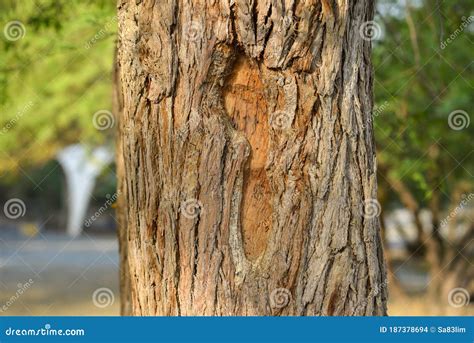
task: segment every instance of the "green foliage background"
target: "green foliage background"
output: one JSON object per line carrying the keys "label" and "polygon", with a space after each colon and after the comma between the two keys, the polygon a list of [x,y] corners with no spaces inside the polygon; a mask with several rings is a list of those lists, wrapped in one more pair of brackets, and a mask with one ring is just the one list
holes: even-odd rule
{"label": "green foliage background", "polygon": [[[471,118],[473,107],[473,24],[469,25],[456,35],[453,41],[442,48],[441,44],[474,14],[472,0],[462,0],[452,3],[430,0],[409,2],[408,13],[403,7],[400,16],[388,16],[387,12],[400,11],[400,0],[383,0],[379,2],[391,11],[376,14],[376,21],[382,32],[380,39],[374,42],[373,62],[375,73],[375,99],[374,122],[380,170],[380,186],[390,188],[389,177],[401,179],[423,204],[430,199],[433,191],[441,192],[446,200],[457,183],[467,182],[472,184],[474,171],[473,156],[474,123],[459,131],[451,129],[448,124],[448,116],[454,110],[464,110]],[[100,110],[111,110],[113,52],[116,30],[115,1],[109,0],[0,0],[0,24],[3,29],[11,20],[20,20],[27,30],[23,39],[15,41],[0,38],[0,127],[8,127],[7,132],[0,132],[0,175],[42,165],[53,158],[59,147],[72,143],[81,142],[97,144],[110,140],[110,136],[92,125],[93,114]]]}
{"label": "green foliage background", "polygon": [[7,1],[0,1],[0,24],[2,29],[13,20],[22,22],[26,30],[23,38],[15,41],[7,40],[4,32],[0,40],[0,128],[8,128],[0,133],[0,152],[1,156],[0,173],[15,171],[20,167],[26,169],[40,165],[51,159],[61,146],[77,142],[100,143],[107,139],[105,133],[94,128],[92,121],[93,114],[101,109],[111,110],[111,72],[113,64],[113,50],[116,31],[115,2],[108,0],[40,0]]}
{"label": "green foliage background", "polygon": [[[379,13],[376,18],[383,32],[383,39],[374,43],[373,60],[375,72],[375,82],[376,116],[374,120],[381,184],[392,178],[398,179],[414,192],[421,205],[425,205],[431,198],[434,192],[440,192],[445,202],[449,200],[451,191],[461,183],[469,183],[472,189],[474,170],[474,123],[460,130],[453,130],[449,125],[449,114],[459,109],[466,112],[470,121],[473,112],[474,68],[472,57],[474,38],[474,5],[472,1],[464,0],[452,2],[425,1],[407,1],[413,4],[403,11],[403,16],[387,16]],[[388,6],[394,6],[401,1],[382,1]],[[448,44],[448,38],[454,34],[455,38]]]}

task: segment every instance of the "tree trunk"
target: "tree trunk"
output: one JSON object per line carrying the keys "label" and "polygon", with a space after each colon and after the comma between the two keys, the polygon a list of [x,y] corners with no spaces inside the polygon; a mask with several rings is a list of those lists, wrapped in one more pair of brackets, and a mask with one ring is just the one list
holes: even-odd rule
{"label": "tree trunk", "polygon": [[123,195],[125,191],[124,185],[125,175],[124,157],[123,152],[120,128],[120,120],[124,117],[122,116],[123,106],[120,88],[120,74],[117,61],[117,49],[115,49],[114,59],[113,80],[113,91],[112,106],[118,123],[119,131],[116,137],[116,156],[115,160],[116,164],[117,186],[117,204],[116,215],[118,226],[118,235],[120,263],[119,281],[120,291],[120,311],[122,315],[132,315],[131,300],[131,280],[128,263],[128,250],[126,205],[125,200]]}
{"label": "tree trunk", "polygon": [[370,59],[370,42],[361,37],[360,26],[373,17],[373,1],[223,1],[122,1],[118,4],[120,92],[123,109],[120,120],[120,148],[124,163],[121,183],[126,227],[126,258],[130,278],[132,314],[138,315],[386,315],[386,280],[377,213],[375,151],[370,117],[372,109],[372,73]]}

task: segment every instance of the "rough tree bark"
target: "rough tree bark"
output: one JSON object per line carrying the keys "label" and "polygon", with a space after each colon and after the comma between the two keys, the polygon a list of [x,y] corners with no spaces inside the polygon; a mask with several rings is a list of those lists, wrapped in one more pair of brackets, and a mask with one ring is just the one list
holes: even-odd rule
{"label": "rough tree bark", "polygon": [[131,281],[128,264],[128,257],[126,221],[126,205],[124,195],[124,189],[125,169],[120,127],[120,121],[122,117],[123,106],[120,88],[120,78],[117,60],[117,49],[115,49],[114,58],[113,81],[113,89],[112,106],[118,123],[119,131],[116,137],[116,156],[115,160],[116,164],[117,186],[117,201],[116,216],[118,224],[118,235],[120,263],[119,281],[120,287],[120,301],[121,315],[132,315],[131,300],[131,288],[130,283]]}
{"label": "rough tree bark", "polygon": [[372,109],[372,76],[369,41],[362,39],[359,27],[373,16],[373,0],[275,1],[184,1],[120,0],[118,6],[119,28],[118,60],[120,104],[119,154],[123,160],[123,169],[119,174],[123,199],[122,260],[126,262],[130,291],[131,313],[136,315],[386,315],[386,279],[377,217],[372,213],[376,191],[375,151],[370,117]]}

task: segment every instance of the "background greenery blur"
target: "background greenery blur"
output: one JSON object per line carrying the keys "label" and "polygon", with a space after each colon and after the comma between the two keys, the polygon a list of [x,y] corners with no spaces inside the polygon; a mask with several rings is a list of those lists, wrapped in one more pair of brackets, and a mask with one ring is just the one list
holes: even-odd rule
{"label": "background greenery blur", "polygon": [[[387,258],[389,263],[390,313],[410,315],[443,314],[474,314],[469,302],[474,293],[473,192],[474,154],[474,125],[470,125],[473,106],[473,80],[474,4],[472,0],[451,2],[439,0],[411,1],[379,1],[375,21],[369,31],[374,46],[373,54],[375,101],[373,116],[378,154],[379,178],[379,200],[381,205]],[[4,31],[0,41],[0,198],[2,204],[12,198],[23,198],[28,206],[23,222],[33,222],[43,237],[50,232],[63,233],[66,213],[64,175],[55,157],[59,149],[78,142],[90,147],[113,144],[113,130],[99,130],[93,124],[94,112],[112,109],[112,72],[116,34],[115,0],[0,0],[0,24]],[[113,165],[104,170],[97,183],[90,211],[104,203],[106,194],[114,193],[115,179]],[[90,288],[85,287],[86,296],[80,298],[77,292],[67,300],[78,305],[73,307],[74,314],[104,314],[90,306]],[[25,293],[21,306],[12,306],[9,314],[39,314],[36,307],[30,304]],[[0,264],[0,301],[10,298],[11,289]],[[114,231],[113,211],[108,210],[107,215],[112,218],[106,223],[104,232],[93,227],[84,229],[87,236]],[[18,40],[8,29],[13,21],[21,23]],[[110,269],[108,282],[116,292],[116,267]],[[51,293],[37,295],[36,304],[51,303]],[[2,228],[13,223],[3,217],[0,221],[0,242]],[[56,314],[73,314],[58,307]],[[116,314],[117,308],[112,306],[107,314]],[[92,264],[87,268],[88,272],[96,267]],[[19,276],[12,273],[8,277],[12,279]]]}
{"label": "background greenery blur", "polygon": [[[5,39],[5,31],[0,42],[0,123],[4,130],[0,132],[0,176],[0,192],[3,202],[12,197],[27,197],[34,201],[35,206],[30,206],[29,215],[44,216],[53,210],[59,215],[64,214],[62,171],[54,157],[59,149],[70,144],[81,142],[91,146],[112,142],[111,133],[98,130],[91,124],[93,115],[97,110],[111,110],[113,51],[116,31],[115,2],[110,0],[68,1],[10,1],[0,0],[0,14],[2,29],[8,30],[7,24],[17,20],[24,25],[24,36],[17,40]],[[94,197],[98,203],[103,203],[104,194],[114,191],[115,183],[113,172],[100,178]],[[56,217],[48,222],[52,228],[61,224]],[[17,33],[11,28],[13,37]]]}

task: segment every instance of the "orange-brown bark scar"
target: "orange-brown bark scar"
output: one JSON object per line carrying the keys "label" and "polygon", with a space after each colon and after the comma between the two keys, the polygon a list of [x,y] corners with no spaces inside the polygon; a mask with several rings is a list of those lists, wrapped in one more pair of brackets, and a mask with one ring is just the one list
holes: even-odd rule
{"label": "orange-brown bark scar", "polygon": [[265,248],[271,224],[270,190],[265,168],[268,151],[269,139],[267,105],[264,95],[264,87],[257,64],[244,56],[238,56],[225,85],[224,94],[226,111],[235,125],[235,129],[243,133],[251,146],[251,153],[245,169],[242,201],[240,210],[241,216],[241,222],[245,253],[248,259],[253,260],[259,256]]}

